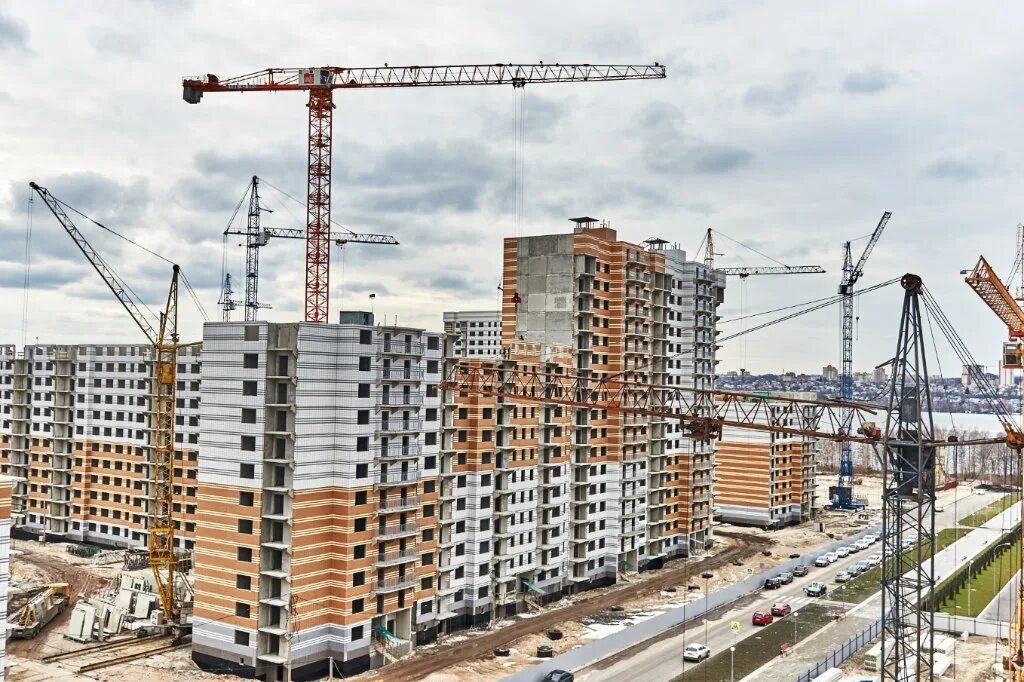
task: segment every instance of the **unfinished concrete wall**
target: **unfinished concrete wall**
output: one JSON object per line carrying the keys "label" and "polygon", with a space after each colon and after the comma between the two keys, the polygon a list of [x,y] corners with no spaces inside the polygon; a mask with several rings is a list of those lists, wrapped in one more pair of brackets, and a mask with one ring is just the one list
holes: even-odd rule
{"label": "unfinished concrete wall", "polygon": [[516,322],[517,338],[524,340],[554,344],[571,345],[573,341],[573,236],[569,234],[529,237],[520,239],[517,266],[517,279],[522,300],[518,307]]}

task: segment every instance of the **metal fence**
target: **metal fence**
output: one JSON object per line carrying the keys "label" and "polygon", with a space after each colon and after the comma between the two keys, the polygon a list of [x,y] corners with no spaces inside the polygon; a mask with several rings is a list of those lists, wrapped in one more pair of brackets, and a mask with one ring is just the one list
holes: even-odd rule
{"label": "metal fence", "polygon": [[809,682],[831,668],[837,668],[855,653],[880,634],[881,628],[881,620],[879,619],[863,630],[852,637],[842,645],[832,651],[821,661],[796,678],[796,682]]}

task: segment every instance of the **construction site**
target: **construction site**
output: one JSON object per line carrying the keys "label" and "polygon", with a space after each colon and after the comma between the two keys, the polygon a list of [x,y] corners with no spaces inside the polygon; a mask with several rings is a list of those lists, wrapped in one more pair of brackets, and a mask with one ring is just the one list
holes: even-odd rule
{"label": "construction site", "polygon": [[[0,283],[21,306],[20,330],[0,326],[0,435],[0,682],[293,680],[581,682],[652,680],[835,682],[1024,680],[1024,545],[1021,538],[1024,430],[1024,223],[967,243],[951,233],[908,251],[958,250],[959,274],[903,253],[924,204],[891,192],[837,203],[842,230],[815,226],[801,204],[770,239],[750,226],[762,219],[674,202],[669,223],[625,198],[655,194],[610,172],[543,118],[565,110],[587,111],[589,144],[608,147],[617,164],[640,148],[654,170],[695,195],[741,165],[786,202],[821,202],[778,190],[769,169],[690,126],[665,98],[700,70],[690,62],[618,59],[419,65],[268,67],[241,49],[222,73],[206,51],[176,55],[173,66],[203,75],[161,80],[159,109],[196,127],[172,142],[200,159],[201,184],[174,183],[179,202],[133,212],[130,191],[112,197],[94,177],[83,185],[57,167],[10,180],[24,234],[0,214],[13,261],[0,259]],[[342,117],[359,100],[406,110],[443,87],[421,116],[502,118],[472,97],[501,89],[514,103],[506,131],[488,135],[511,149],[510,159],[467,147],[427,174],[455,180],[434,215],[423,183],[406,205],[383,200],[380,188],[423,172],[388,123],[369,131]],[[814,81],[795,74],[778,92],[750,87],[736,107],[769,116],[778,128]],[[472,234],[447,209],[484,221],[473,202],[453,195],[494,174],[504,214]],[[864,98],[904,84],[873,69],[843,79],[840,90]],[[794,378],[794,390],[739,390],[752,368]],[[31,33],[0,7],[0,54]],[[180,216],[213,195],[217,224],[185,225]],[[638,107],[621,129],[587,96]],[[567,199],[557,175],[576,175],[601,189]],[[472,134],[434,123],[428,153],[449,154],[441,139]],[[571,153],[573,163],[540,174],[534,155]],[[266,162],[281,138],[303,165]],[[163,135],[118,125],[139,149]],[[971,176],[961,165],[940,163],[932,179]],[[129,63],[127,41],[92,37]],[[604,35],[592,52],[620,56],[619,43]],[[181,234],[145,229],[154,212]],[[210,138],[238,156],[208,154]],[[813,381],[792,364],[823,369]]]}

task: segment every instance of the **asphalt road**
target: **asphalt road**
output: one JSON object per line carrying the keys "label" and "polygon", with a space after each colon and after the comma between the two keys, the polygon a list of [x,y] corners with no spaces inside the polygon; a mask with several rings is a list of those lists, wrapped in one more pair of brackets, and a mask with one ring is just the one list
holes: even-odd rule
{"label": "asphalt road", "polygon": [[[687,644],[698,642],[708,645],[713,655],[725,651],[737,641],[756,635],[759,628],[750,624],[753,611],[769,608],[773,602],[788,602],[798,615],[800,607],[809,603],[842,606],[834,579],[836,574],[871,554],[881,552],[882,542],[876,542],[868,549],[853,554],[827,567],[819,568],[812,567],[808,576],[800,578],[778,590],[760,590],[710,614],[707,620],[707,629],[700,621],[689,624],[684,632],[671,632],[660,638],[646,642],[625,652],[619,653],[576,673],[576,678],[582,682],[620,681],[626,679],[669,680],[685,672],[681,653]],[[954,515],[953,497],[943,500],[943,512],[936,512],[936,528],[952,527],[958,518],[973,512],[1000,498],[999,494],[989,493],[964,495],[960,494]],[[816,580],[823,581],[829,586],[829,594],[825,600],[804,596],[803,587]],[[881,610],[876,601],[869,599],[860,611],[873,608]],[[740,631],[734,634],[729,625],[735,620],[741,624]],[[685,671],[700,664],[685,661]],[[822,656],[835,645],[829,643],[822,650]],[[937,574],[943,575],[941,568],[937,565]]]}

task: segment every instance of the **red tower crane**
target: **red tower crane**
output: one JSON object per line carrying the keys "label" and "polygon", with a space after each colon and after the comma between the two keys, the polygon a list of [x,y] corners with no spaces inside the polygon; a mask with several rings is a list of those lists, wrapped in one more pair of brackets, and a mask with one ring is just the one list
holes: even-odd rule
{"label": "red tower crane", "polygon": [[328,314],[329,284],[331,169],[333,92],[338,89],[512,84],[516,89],[530,83],[549,83],[636,80],[666,78],[665,67],[657,63],[650,65],[539,64],[506,64],[346,68],[342,67],[270,68],[236,77],[222,78],[212,74],[197,78],[183,78],[183,98],[187,103],[199,104],[204,93],[243,92],[308,91],[308,170],[306,252],[305,321],[326,322]]}

